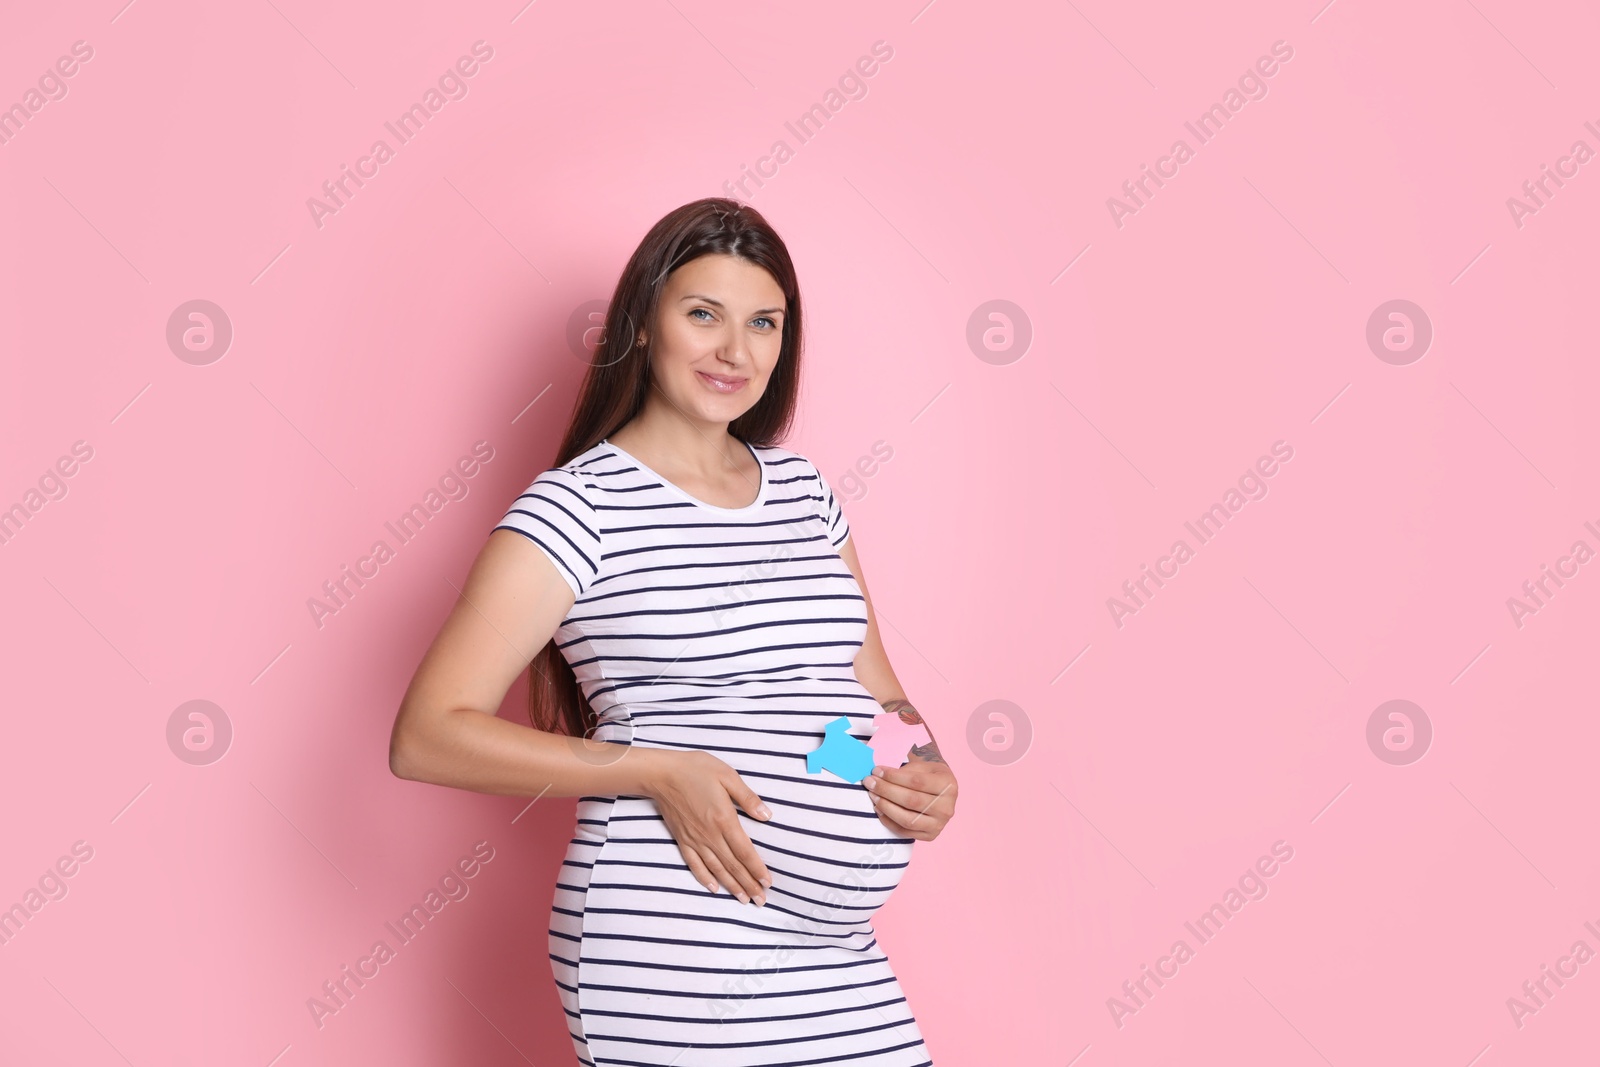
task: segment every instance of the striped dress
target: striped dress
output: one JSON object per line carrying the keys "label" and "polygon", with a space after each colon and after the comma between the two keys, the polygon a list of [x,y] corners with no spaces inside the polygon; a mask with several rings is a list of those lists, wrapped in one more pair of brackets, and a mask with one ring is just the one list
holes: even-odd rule
{"label": "striped dress", "polygon": [[806,769],[806,754],[820,745],[827,722],[845,715],[860,738],[881,708],[854,674],[853,661],[868,631],[861,588],[838,553],[850,529],[830,486],[810,460],[780,447],[750,447],[764,474],[755,501],[742,508],[718,508],[690,496],[605,440],[565,465],[541,473],[496,526],[526,535],[551,558],[577,598],[554,638],[599,718],[596,740],[711,753],[731,765],[770,808],[770,821],[738,815],[773,879],[765,907],[741,903],[721,885],[714,895],[695,879],[653,801],[643,796],[583,796],[554,895],[549,932],[550,961],[579,1062],[600,1067],[773,1067],[824,1064],[931,1067],[921,1033],[873,928],[873,918],[902,878],[915,843],[883,826],[863,785]]}

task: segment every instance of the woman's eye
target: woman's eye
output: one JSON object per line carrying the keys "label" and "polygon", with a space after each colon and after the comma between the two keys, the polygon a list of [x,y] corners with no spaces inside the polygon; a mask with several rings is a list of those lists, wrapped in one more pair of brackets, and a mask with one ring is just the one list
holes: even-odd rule
{"label": "woman's eye", "polygon": [[[765,328],[774,329],[778,328],[775,320],[766,316],[761,316],[751,322],[759,324],[765,324]],[[694,308],[688,313],[692,316],[703,314],[707,315],[710,319],[714,319],[716,315],[705,308]],[[697,321],[709,321],[709,319],[697,319]]]}

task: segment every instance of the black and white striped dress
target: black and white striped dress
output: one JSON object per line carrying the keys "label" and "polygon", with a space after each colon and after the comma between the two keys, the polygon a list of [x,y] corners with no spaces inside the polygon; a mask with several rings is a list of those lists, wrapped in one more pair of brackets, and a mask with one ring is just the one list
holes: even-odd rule
{"label": "black and white striped dress", "polygon": [[807,774],[805,756],[823,741],[825,723],[844,715],[860,738],[881,708],[853,673],[853,660],[867,633],[866,607],[859,585],[837,552],[850,529],[831,487],[810,460],[784,448],[750,446],[764,473],[756,500],[743,508],[719,508],[691,497],[606,440],[564,465],[540,474],[497,525],[529,536],[553,560],[577,598],[554,638],[600,720],[595,739],[712,753],[731,765],[772,810],[770,821],[739,817],[774,880],[764,907],[741,903],[721,886],[714,895],[696,880],[649,797],[583,796],[554,896],[549,933],[551,965],[580,1062],[598,1067],[772,1067],[820,1064],[931,1067],[922,1036],[871,923],[911,860],[914,841],[883,826],[864,787],[824,772]]}

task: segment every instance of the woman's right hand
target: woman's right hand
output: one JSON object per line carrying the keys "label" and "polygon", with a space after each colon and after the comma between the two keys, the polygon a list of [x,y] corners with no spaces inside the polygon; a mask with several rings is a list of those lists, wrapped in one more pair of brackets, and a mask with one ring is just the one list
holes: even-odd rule
{"label": "woman's right hand", "polygon": [[745,903],[765,904],[765,889],[771,886],[772,878],[740,822],[735,804],[753,818],[770,819],[771,813],[731,766],[712,754],[697,750],[685,751],[657,750],[664,758],[649,791],[693,876],[714,893],[719,882]]}

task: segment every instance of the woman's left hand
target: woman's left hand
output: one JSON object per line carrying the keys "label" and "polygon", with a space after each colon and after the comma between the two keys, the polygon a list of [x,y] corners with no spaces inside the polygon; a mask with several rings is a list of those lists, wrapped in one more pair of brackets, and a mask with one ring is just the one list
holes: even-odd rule
{"label": "woman's left hand", "polygon": [[937,837],[954,814],[957,795],[957,782],[949,765],[938,758],[935,750],[933,760],[921,759],[914,748],[909,762],[897,769],[878,765],[862,782],[872,796],[880,821],[890,829],[904,836],[920,840],[931,840]]}

